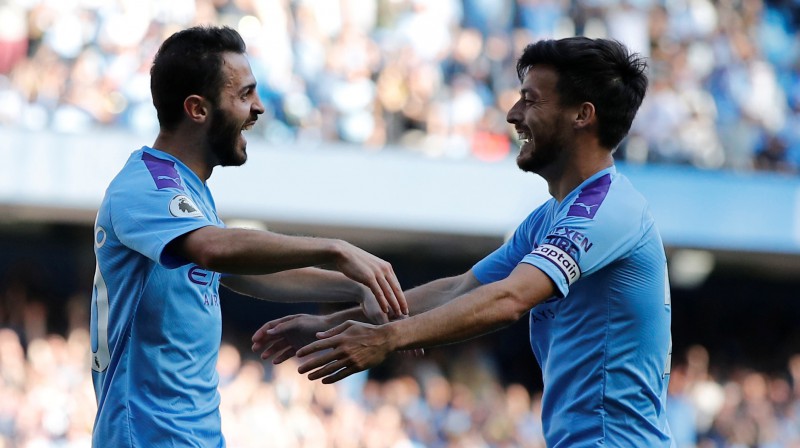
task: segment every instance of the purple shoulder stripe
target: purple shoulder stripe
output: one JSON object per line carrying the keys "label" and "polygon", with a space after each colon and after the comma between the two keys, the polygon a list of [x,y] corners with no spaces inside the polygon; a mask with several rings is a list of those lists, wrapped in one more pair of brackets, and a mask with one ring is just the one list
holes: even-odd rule
{"label": "purple shoulder stripe", "polygon": [[174,162],[158,158],[144,151],[142,158],[152,177],[158,189],[171,188],[175,188],[184,191],[180,177],[175,167]]}
{"label": "purple shoulder stripe", "polygon": [[567,216],[583,217],[593,219],[596,213],[606,196],[608,192],[611,182],[611,174],[605,174],[584,187],[578,196],[569,208]]}

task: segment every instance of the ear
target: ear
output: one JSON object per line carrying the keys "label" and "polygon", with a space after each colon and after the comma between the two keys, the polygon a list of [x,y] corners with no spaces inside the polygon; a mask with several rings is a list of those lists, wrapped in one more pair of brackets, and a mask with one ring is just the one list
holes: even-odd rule
{"label": "ear", "polygon": [[183,105],[186,116],[192,121],[199,124],[208,120],[210,113],[210,105],[204,97],[197,95],[189,95],[184,101]]}
{"label": "ear", "polygon": [[596,113],[595,108],[593,104],[589,102],[584,102],[579,105],[577,109],[575,118],[574,122],[574,126],[578,129],[586,128],[592,125],[596,122]]}

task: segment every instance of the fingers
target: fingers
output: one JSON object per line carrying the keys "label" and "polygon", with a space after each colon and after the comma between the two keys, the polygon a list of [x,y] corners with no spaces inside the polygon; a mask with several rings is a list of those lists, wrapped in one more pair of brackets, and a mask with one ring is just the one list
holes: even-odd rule
{"label": "fingers", "polygon": [[316,333],[317,339],[326,339],[341,333],[354,324],[354,321],[349,320],[335,327],[325,331]]}
{"label": "fingers", "polygon": [[340,266],[341,272],[368,287],[372,292],[384,313],[388,314],[391,309],[396,314],[408,314],[408,305],[399,283],[393,270],[391,264],[361,249],[348,245],[353,251],[347,250],[345,256],[347,262]]}
{"label": "fingers", "polygon": [[349,366],[340,370],[335,374],[328,377],[322,379],[322,384],[330,384],[334,383],[351,375],[362,371],[363,370],[353,366]]}
{"label": "fingers", "polygon": [[289,346],[282,352],[276,355],[272,362],[275,365],[280,364],[285,361],[295,356],[296,351]]}
{"label": "fingers", "polygon": [[393,297],[397,300],[399,307],[395,312],[395,314],[400,315],[408,315],[409,311],[408,304],[400,284],[392,269],[391,274],[388,278],[389,284]]}
{"label": "fingers", "polygon": [[274,328],[282,323],[293,319],[297,317],[297,315],[289,315],[276,319],[272,320],[266,323],[256,331],[253,335],[251,339],[254,342],[258,342],[262,341],[266,337],[268,337],[268,331]]}
{"label": "fingers", "polygon": [[347,366],[347,361],[343,360],[335,360],[337,361],[330,362],[322,367],[312,372],[308,375],[308,379],[313,381],[333,374],[337,372],[341,369]]}
{"label": "fingers", "polygon": [[337,359],[338,355],[333,350],[332,352],[322,355],[305,363],[298,367],[298,372],[302,374],[309,372],[308,379],[312,381],[322,379],[322,384],[330,384],[336,382],[353,374],[365,370],[352,363],[350,359]]}
{"label": "fingers", "polygon": [[[329,351],[331,352],[321,354],[304,362],[298,366],[298,371],[300,374],[304,374],[337,360],[338,354],[334,351]],[[329,348],[336,345],[332,340],[323,340],[308,345],[297,351],[296,355],[299,359],[305,357],[311,354]]]}
{"label": "fingers", "polygon": [[397,281],[390,269],[389,275],[385,277],[379,277],[378,281],[387,300],[388,307],[384,307],[386,313],[389,315],[390,311],[396,314],[407,314],[407,305],[402,290],[397,291],[398,285],[396,289],[393,284],[393,280],[396,284]]}
{"label": "fingers", "polygon": [[368,321],[373,324],[382,324],[386,323],[390,321],[390,316],[382,312],[378,307],[379,305],[374,301],[371,296],[364,300],[361,304],[362,311],[367,318]]}
{"label": "fingers", "polygon": [[378,277],[373,277],[364,283],[371,291],[380,307],[383,312],[388,314],[390,309],[389,304],[384,293],[384,291],[379,282]]}
{"label": "fingers", "polygon": [[389,313],[389,308],[396,315],[408,315],[408,305],[399,282],[393,270],[391,264],[381,259],[378,259],[378,282],[382,290],[383,297],[385,297],[388,307],[384,307],[384,312]]}
{"label": "fingers", "polygon": [[288,343],[288,341],[281,339],[273,343],[267,348],[263,350],[260,356],[261,360],[265,360],[272,356],[284,351],[287,348],[291,348],[291,344]]}

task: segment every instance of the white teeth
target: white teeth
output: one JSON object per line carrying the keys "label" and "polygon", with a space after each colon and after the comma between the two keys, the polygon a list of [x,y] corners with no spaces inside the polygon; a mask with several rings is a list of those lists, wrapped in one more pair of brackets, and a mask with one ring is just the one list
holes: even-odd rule
{"label": "white teeth", "polygon": [[530,141],[530,137],[523,133],[518,133],[518,140],[522,143],[527,143]]}

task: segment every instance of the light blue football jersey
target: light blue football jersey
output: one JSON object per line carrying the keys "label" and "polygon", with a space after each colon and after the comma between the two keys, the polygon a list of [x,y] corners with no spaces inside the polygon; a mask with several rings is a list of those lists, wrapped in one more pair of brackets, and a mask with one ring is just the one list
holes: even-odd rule
{"label": "light blue football jersey", "polygon": [[671,437],[665,409],[671,359],[671,304],[663,245],[646,201],[614,166],[594,174],[560,202],[552,199],[533,211],[506,243],[472,267],[477,279],[484,284],[503,279],[521,262],[535,266],[551,278],[557,289],[557,296],[535,306],[529,313],[530,343],[543,374],[542,422],[548,447],[671,447]]}
{"label": "light blue football jersey", "polygon": [[98,407],[93,433],[93,446],[98,448],[225,447],[221,432],[216,364],[221,337],[221,313],[218,294],[219,274],[169,256],[164,250],[166,245],[177,237],[205,226],[224,226],[216,214],[214,201],[208,187],[184,164],[169,154],[145,146],[132,154],[120,172],[110,183],[97,215],[94,231],[94,243],[97,262],[91,308],[91,338],[93,381]]}

